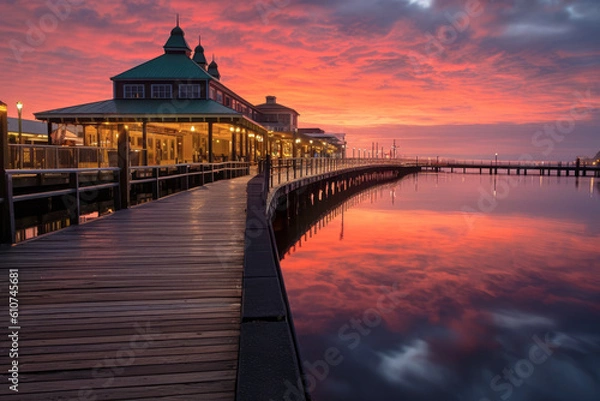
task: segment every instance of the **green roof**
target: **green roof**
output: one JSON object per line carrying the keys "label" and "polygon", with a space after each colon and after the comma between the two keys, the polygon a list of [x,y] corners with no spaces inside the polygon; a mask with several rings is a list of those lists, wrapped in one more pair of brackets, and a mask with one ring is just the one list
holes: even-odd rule
{"label": "green roof", "polygon": [[164,54],[126,71],[111,78],[111,80],[165,79],[192,80],[198,79],[209,80],[214,78],[185,54]]}
{"label": "green roof", "polygon": [[179,101],[172,102],[166,99],[112,99],[97,102],[78,105],[35,113],[36,119],[60,122],[82,123],[83,122],[98,123],[106,121],[169,121],[186,122],[216,120],[216,122],[233,122],[260,132],[267,132],[264,127],[242,114],[220,104],[215,101],[203,99],[199,100]]}
{"label": "green roof", "polygon": [[199,115],[217,115],[240,116],[241,114],[212,100],[195,100],[171,102],[165,99],[113,99],[97,102],[89,103],[35,113],[36,119],[46,119],[66,117],[107,117],[150,116],[154,117],[158,116],[167,118],[180,116]]}
{"label": "green roof", "polygon": [[185,35],[182,29],[178,25],[171,31],[171,35],[166,43],[163,47],[166,52],[183,52],[184,54],[191,51],[184,37]]}

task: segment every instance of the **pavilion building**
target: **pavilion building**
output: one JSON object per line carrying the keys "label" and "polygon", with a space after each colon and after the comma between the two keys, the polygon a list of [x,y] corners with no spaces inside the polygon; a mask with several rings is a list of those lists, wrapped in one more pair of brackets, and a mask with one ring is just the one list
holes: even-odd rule
{"label": "pavilion building", "polygon": [[271,140],[269,150],[275,157],[298,157],[297,146],[299,140],[298,135],[298,121],[299,113],[293,109],[278,103],[275,96],[266,96],[266,102],[255,107],[260,111],[259,120],[264,127],[269,131]]}
{"label": "pavilion building", "polygon": [[[164,54],[113,77],[113,98],[106,100],[35,113],[36,118],[47,122],[49,128],[54,124],[82,126],[84,145],[113,149],[130,149],[130,165],[150,165],[237,160],[252,161],[264,156],[271,147],[269,143],[269,130],[261,123],[264,119],[260,105],[256,107],[224,85],[216,61],[207,62],[201,42],[195,49],[193,55],[178,22],[164,46]],[[297,123],[297,112],[293,122],[294,128]],[[278,139],[286,140],[284,135]]]}

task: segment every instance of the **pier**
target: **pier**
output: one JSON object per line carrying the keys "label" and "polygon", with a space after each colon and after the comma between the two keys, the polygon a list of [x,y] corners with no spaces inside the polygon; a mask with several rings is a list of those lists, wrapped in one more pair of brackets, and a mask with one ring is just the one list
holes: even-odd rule
{"label": "pier", "polygon": [[[193,399],[234,400],[236,388],[242,283],[247,176],[219,182],[117,213],[84,225],[71,227],[39,239],[0,251],[3,276],[1,281],[6,288],[9,267],[19,271],[19,393],[10,398],[17,400],[70,400]],[[8,341],[4,335],[1,348],[7,349]],[[7,386],[3,386],[1,394],[6,394]]]}
{"label": "pier", "polygon": [[[224,166],[192,172],[197,176],[211,179],[194,181],[190,176],[190,168],[182,166],[131,168],[129,202],[144,193],[144,201],[91,222],[66,228],[17,245],[0,249],[0,265],[5,273],[12,269],[18,272],[19,332],[19,392],[13,399],[40,400],[102,399],[108,400],[153,399],[190,399],[239,400],[284,396],[289,390],[301,399],[305,397],[289,308],[281,280],[271,228],[266,213],[267,199],[276,171],[293,177],[294,172],[276,163],[274,168],[267,168],[249,184],[249,174],[238,178]],[[75,202],[68,212],[80,215],[85,208],[85,186],[93,184],[114,197],[109,203],[118,203],[122,196],[119,186],[119,170],[87,170],[80,171],[8,171],[9,182],[19,173],[30,190],[7,200],[14,206],[29,200],[68,196]],[[300,181],[290,178],[290,185],[310,184],[318,192],[320,180],[337,180],[341,189],[376,178],[391,178],[393,169],[405,169],[400,163],[383,163],[378,167],[369,162],[350,161],[343,162],[318,162]],[[293,391],[286,387],[286,382],[296,383]],[[212,182],[216,173],[225,179]],[[6,273],[0,282],[8,286]],[[10,346],[5,338],[1,346]]]}
{"label": "pier", "polygon": [[466,173],[471,172],[482,174],[486,173],[491,175],[504,174],[529,175],[527,174],[566,176],[584,177],[588,176],[595,177],[600,177],[600,166],[595,164],[589,164],[578,162],[549,162],[527,161],[475,161],[467,160],[463,161],[449,160],[421,161],[420,164],[417,159],[416,163],[425,171],[444,171],[453,173],[458,172]]}

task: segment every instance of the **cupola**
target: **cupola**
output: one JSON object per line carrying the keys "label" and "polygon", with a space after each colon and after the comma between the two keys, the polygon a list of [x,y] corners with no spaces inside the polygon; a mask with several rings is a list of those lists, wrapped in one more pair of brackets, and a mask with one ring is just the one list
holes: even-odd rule
{"label": "cupola", "polygon": [[199,37],[199,41],[194,51],[193,60],[195,62],[206,71],[208,63],[204,54],[204,49],[201,44],[201,37]]}
{"label": "cupola", "polygon": [[220,80],[221,76],[218,70],[218,66],[214,58],[214,54],[211,62],[208,67],[208,73],[215,78],[219,80]]}
{"label": "cupola", "polygon": [[163,47],[166,54],[184,54],[189,57],[191,54],[191,50],[186,41],[184,37],[185,36],[184,31],[180,28],[179,23],[179,15],[177,15],[177,23],[176,27],[172,29],[171,33],[169,38]]}

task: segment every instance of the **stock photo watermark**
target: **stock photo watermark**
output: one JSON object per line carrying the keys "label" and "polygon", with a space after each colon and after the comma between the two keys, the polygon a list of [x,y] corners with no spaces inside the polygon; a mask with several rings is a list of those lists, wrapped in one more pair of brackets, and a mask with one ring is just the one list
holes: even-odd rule
{"label": "stock photo watermark", "polygon": [[[542,155],[549,156],[555,149],[556,145],[563,141],[567,136],[575,131],[577,122],[598,111],[592,99],[592,92],[589,87],[585,93],[574,92],[575,100],[566,114],[562,115],[552,123],[545,124],[542,128],[534,132],[531,139],[532,145],[537,148]],[[492,213],[498,206],[500,201],[505,199],[509,196],[512,189],[518,186],[520,178],[508,175],[495,180],[493,191],[482,186],[478,187],[479,197],[475,206],[465,204],[461,209],[466,223],[469,229],[473,229],[476,220],[485,214]],[[535,160],[534,156],[528,152],[519,156],[517,162],[531,163]]]}
{"label": "stock photo watermark", "polygon": [[255,3],[255,7],[260,17],[263,24],[265,25],[269,24],[271,17],[278,13],[286,7],[291,4],[291,0],[261,0]]}
{"label": "stock photo watermark", "polygon": [[[513,393],[525,383],[528,378],[532,377],[536,370],[549,359],[560,345],[554,337],[554,333],[549,332],[542,336],[533,335],[531,339],[533,344],[529,348],[527,354],[510,366],[505,367],[500,374],[496,374],[489,382],[490,390],[494,392],[498,398],[505,401],[510,398]],[[491,398],[483,397],[478,401],[493,401]]]}
{"label": "stock photo watermark", "polygon": [[485,9],[484,3],[494,1],[467,0],[462,10],[454,13],[445,12],[444,16],[448,23],[438,27],[435,33],[429,32],[425,33],[426,42],[424,47],[421,52],[413,51],[409,52],[408,57],[416,74],[423,72],[423,66],[429,63],[431,59],[439,57],[447,50],[447,46],[451,45],[457,41],[461,33],[465,32],[470,26],[473,18],[479,17],[484,13]]}
{"label": "stock photo watermark", "polygon": [[17,62],[23,62],[25,54],[33,52],[45,43],[49,35],[57,30],[61,22],[65,22],[73,12],[73,8],[84,4],[85,0],[47,0],[44,5],[45,11],[37,20],[28,19],[24,22],[26,28],[24,32],[18,39],[14,38],[9,41],[9,45]]}
{"label": "stock photo watermark", "polygon": [[[337,329],[337,339],[350,351],[356,349],[364,339],[372,333],[374,329],[381,325],[384,316],[394,312],[398,307],[405,300],[407,293],[399,288],[399,283],[395,282],[392,286],[380,286],[381,292],[374,306],[365,310],[358,316],[353,317]],[[315,390],[317,386],[328,378],[333,368],[342,364],[344,360],[342,347],[331,346],[324,351],[322,358],[312,361],[304,360],[302,364],[304,371],[304,383],[309,393]],[[303,390],[304,386],[300,378],[298,383],[293,383],[287,380],[285,382],[286,391],[282,398],[283,401],[294,401],[304,399]]]}

